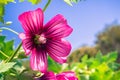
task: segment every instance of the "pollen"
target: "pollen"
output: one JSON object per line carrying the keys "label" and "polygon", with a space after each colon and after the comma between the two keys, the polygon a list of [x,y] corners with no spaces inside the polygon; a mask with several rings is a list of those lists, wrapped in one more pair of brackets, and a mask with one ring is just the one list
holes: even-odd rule
{"label": "pollen", "polygon": [[35,44],[45,44],[47,40],[44,36],[45,35],[35,35],[35,36],[34,40]]}

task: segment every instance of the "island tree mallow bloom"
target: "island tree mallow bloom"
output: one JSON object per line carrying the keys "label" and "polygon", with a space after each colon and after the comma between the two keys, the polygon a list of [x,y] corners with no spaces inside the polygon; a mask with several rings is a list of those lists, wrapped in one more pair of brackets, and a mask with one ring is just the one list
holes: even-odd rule
{"label": "island tree mallow bloom", "polygon": [[47,55],[49,55],[52,59],[61,64],[66,62],[66,59],[70,52],[71,48],[71,46],[69,42],[62,38],[69,36],[73,29],[68,25],[66,20],[63,16],[59,14],[52,18],[49,22],[44,25],[43,24],[44,18],[43,11],[39,8],[34,11],[31,11],[25,12],[19,16],[19,19],[25,32],[24,33],[20,33],[19,36],[22,40],[23,49],[25,50],[26,55],[32,54],[30,56],[30,65],[33,70],[38,70],[42,72],[46,72],[47,70]]}
{"label": "island tree mallow bloom", "polygon": [[51,72],[48,72],[44,73],[44,75],[40,77],[35,79],[36,80],[78,80],[78,78],[76,77],[74,72],[72,71],[63,72],[59,74],[56,74],[50,71]]}
{"label": "island tree mallow bloom", "polygon": [[59,74],[56,75],[56,79],[59,80],[78,80],[78,79],[75,75],[75,73],[71,71],[66,71],[68,72],[63,72]]}

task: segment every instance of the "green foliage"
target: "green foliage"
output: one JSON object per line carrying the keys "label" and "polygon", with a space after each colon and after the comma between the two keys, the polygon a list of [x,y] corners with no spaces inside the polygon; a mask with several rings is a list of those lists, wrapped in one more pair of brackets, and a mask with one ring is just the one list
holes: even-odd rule
{"label": "green foliage", "polygon": [[3,19],[5,12],[5,5],[11,2],[14,2],[14,0],[0,0],[0,22],[4,23],[4,19]]}
{"label": "green foliage", "polygon": [[[13,61],[17,63],[13,66],[15,67],[12,67],[9,71],[4,74],[6,76],[3,78],[7,79],[12,80],[21,80],[19,79],[25,80],[21,77],[23,77],[22,74],[23,74],[27,71],[25,67],[22,65],[22,61],[20,60],[15,60]],[[25,78],[25,77],[24,76],[24,78]]]}
{"label": "green foliage", "polygon": [[60,72],[61,68],[61,65],[52,60],[49,56],[48,59],[48,70],[52,71],[57,73]]}
{"label": "green foliage", "polygon": [[14,40],[6,41],[5,40],[5,36],[0,36],[0,57],[1,55],[0,59],[3,60],[7,59],[10,55],[11,57],[11,55],[14,51],[13,48],[14,44]]}
{"label": "green foliage", "polygon": [[4,80],[4,75],[2,74],[0,74],[0,80]]}
{"label": "green foliage", "polygon": [[[104,54],[108,53],[112,51],[117,51],[118,52],[118,56],[120,56],[120,25],[115,25],[113,26],[114,25],[110,26],[104,29],[104,31],[100,32],[97,36],[96,44],[99,46],[97,46],[99,50],[100,49],[103,54]],[[117,61],[120,62],[120,61],[119,57]]]}
{"label": "green foliage", "polygon": [[27,0],[33,4],[37,4],[41,2],[41,0]]}
{"label": "green foliage", "polygon": [[91,47],[86,46],[82,47],[72,52],[70,56],[69,55],[67,62],[68,60],[68,63],[80,62],[81,61],[81,57],[85,55],[89,55],[87,56],[90,57],[95,56],[98,51],[99,50],[95,47]]}
{"label": "green foliage", "polygon": [[4,4],[0,4],[0,22],[4,23],[4,18],[3,20],[4,12]]}
{"label": "green foliage", "polygon": [[[118,55],[117,52],[111,52],[106,55],[102,55],[101,51],[100,53],[99,51],[95,57],[92,57],[88,58],[88,55],[84,55],[81,59],[81,62],[75,63],[70,64],[68,69],[75,71],[77,75],[79,78],[79,80],[119,80],[120,78],[118,76],[120,76],[119,72],[120,64],[115,62],[117,58]],[[116,77],[116,79],[113,78]],[[116,76],[114,76],[115,74]]]}
{"label": "green foliage", "polygon": [[14,2],[14,0],[0,0],[0,4],[8,4],[10,2]]}
{"label": "green foliage", "polygon": [[0,73],[6,72],[7,71],[11,68],[17,63],[14,62],[11,62],[7,63],[0,63]]}
{"label": "green foliage", "polygon": [[116,72],[115,72],[112,78],[110,79],[113,80],[120,80],[120,70]]}

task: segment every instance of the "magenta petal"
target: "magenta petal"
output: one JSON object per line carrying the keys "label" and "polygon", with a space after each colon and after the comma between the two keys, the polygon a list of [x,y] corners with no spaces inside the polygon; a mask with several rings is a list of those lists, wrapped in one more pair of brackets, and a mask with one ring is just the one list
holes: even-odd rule
{"label": "magenta petal", "polygon": [[67,36],[71,33],[73,29],[68,25],[67,24],[67,23],[63,16],[62,15],[58,15],[56,16],[52,19],[45,25],[45,30],[44,28],[47,39],[48,38],[62,38]]}
{"label": "magenta petal", "polygon": [[57,80],[69,80],[66,76],[62,75],[58,75],[56,76]]}
{"label": "magenta petal", "polygon": [[48,29],[60,23],[62,23],[66,24],[67,22],[65,18],[60,14],[57,15],[50,20],[45,26],[45,29]]}
{"label": "magenta petal", "polygon": [[20,33],[19,36],[20,39],[22,40],[26,39],[26,35],[24,33]]}
{"label": "magenta petal", "polygon": [[50,29],[48,30],[47,30],[45,34],[48,35],[45,37],[50,38],[62,38],[67,36],[74,30],[66,24],[61,23],[59,24],[58,24]]}
{"label": "magenta petal", "polygon": [[22,33],[19,34],[20,39],[22,39],[22,44],[24,51],[25,49],[25,54],[28,55],[29,55],[31,51],[33,48],[33,44],[31,40],[32,39],[31,36],[26,36],[26,34]]}
{"label": "magenta petal", "polygon": [[44,73],[46,72],[47,68],[47,56],[45,51],[41,50],[39,50],[33,49],[32,52],[32,54],[30,58],[30,65],[33,70],[38,70]]}
{"label": "magenta petal", "polygon": [[67,58],[65,57],[59,57],[54,54],[53,54],[49,52],[48,52],[50,57],[57,62],[61,64],[65,63],[67,60]]}
{"label": "magenta petal", "polygon": [[[63,39],[58,39],[60,40],[48,40],[47,43],[47,47],[46,45],[47,49],[49,55],[53,55],[59,57],[64,57],[68,56],[71,50],[71,44],[67,41]],[[54,58],[55,58],[55,57],[54,56]]]}
{"label": "magenta petal", "polygon": [[68,72],[62,72],[61,75],[64,75],[68,77],[74,77],[75,75],[75,73],[71,71],[66,71]]}
{"label": "magenta petal", "polygon": [[40,32],[40,31],[43,27],[43,12],[40,8],[36,9],[38,10],[25,12],[19,16],[19,19],[25,31],[25,32],[30,33],[36,33]]}
{"label": "magenta petal", "polygon": [[50,57],[57,62],[61,64],[66,63],[67,59],[67,57],[59,57],[53,54],[51,54]]}
{"label": "magenta petal", "polygon": [[68,72],[64,72],[56,75],[57,80],[78,80],[78,79],[75,75],[75,73],[71,71],[66,71]]}
{"label": "magenta petal", "polygon": [[45,74],[36,80],[57,80],[56,77],[56,75],[52,72],[51,71],[49,72],[43,73]]}

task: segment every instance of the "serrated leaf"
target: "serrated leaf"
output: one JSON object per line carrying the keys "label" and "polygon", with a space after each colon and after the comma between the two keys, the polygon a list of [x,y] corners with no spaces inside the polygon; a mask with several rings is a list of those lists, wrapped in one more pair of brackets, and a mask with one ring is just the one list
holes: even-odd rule
{"label": "serrated leaf", "polygon": [[5,46],[3,50],[5,52],[9,52],[13,50],[14,40],[10,40],[10,41],[5,42]]}
{"label": "serrated leaf", "polygon": [[30,2],[35,5],[36,4],[40,3],[42,1],[40,0],[27,0]]}
{"label": "serrated leaf", "polygon": [[13,48],[14,44],[14,40],[9,41],[5,42],[4,48],[2,50],[7,56],[11,56],[12,52],[14,51]]}
{"label": "serrated leaf", "polygon": [[17,63],[14,62],[10,62],[8,63],[1,63],[0,66],[0,73],[6,72],[7,71],[11,68]]}
{"label": "serrated leaf", "polygon": [[[7,56],[10,57],[8,56],[12,56],[11,55],[14,50],[13,49],[14,44],[14,40],[9,41],[5,42],[5,36],[0,36],[0,49],[3,54],[0,54],[0,59],[4,60],[8,57],[6,57]],[[4,53],[6,56],[3,55]]]}

